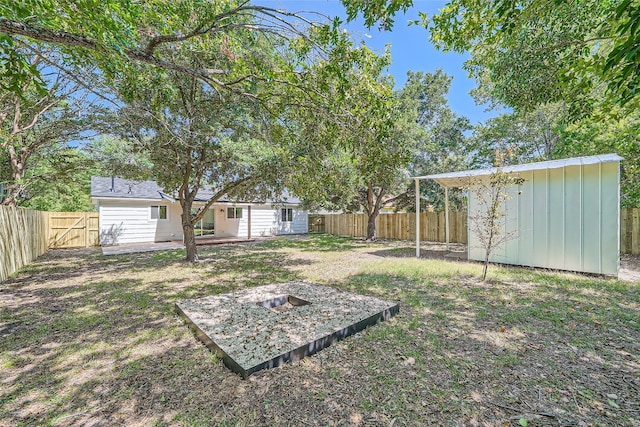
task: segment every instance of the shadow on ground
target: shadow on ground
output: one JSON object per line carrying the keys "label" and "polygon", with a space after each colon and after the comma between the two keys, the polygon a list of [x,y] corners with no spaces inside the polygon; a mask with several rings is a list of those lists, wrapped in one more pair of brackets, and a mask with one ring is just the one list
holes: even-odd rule
{"label": "shadow on ground", "polygon": [[[456,250],[437,249],[433,250],[425,249],[420,249],[420,258],[425,259],[434,259],[454,261],[467,261],[467,255],[466,251]],[[416,249],[409,247],[402,247],[400,248],[395,248],[387,249],[371,252],[374,255],[384,257],[390,257],[411,258],[416,256]]]}
{"label": "shadow on ground", "polygon": [[[640,411],[640,287],[625,282],[542,271],[492,267],[490,283],[478,283],[479,266],[472,263],[452,263],[434,259],[413,260],[381,245],[364,246],[349,240],[320,236],[292,241],[200,250],[201,263],[183,263],[184,251],[170,251],[104,258],[93,250],[50,252],[1,286],[0,299],[0,425],[361,425],[520,425],[523,418],[531,425],[638,425]],[[196,339],[172,310],[176,301],[271,283],[305,278],[312,267],[316,271],[345,268],[345,274],[332,274],[331,286],[400,303],[400,315],[342,341],[303,361],[258,373],[244,381],[231,372]]]}

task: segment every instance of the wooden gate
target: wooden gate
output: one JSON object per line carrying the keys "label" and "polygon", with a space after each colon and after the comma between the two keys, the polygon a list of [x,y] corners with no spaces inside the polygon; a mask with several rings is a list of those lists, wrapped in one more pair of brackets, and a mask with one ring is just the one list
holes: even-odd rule
{"label": "wooden gate", "polygon": [[99,217],[97,212],[49,212],[49,235],[49,248],[71,248],[99,246]]}
{"label": "wooden gate", "polygon": [[308,219],[309,233],[325,233],[325,215],[315,215],[309,214]]}

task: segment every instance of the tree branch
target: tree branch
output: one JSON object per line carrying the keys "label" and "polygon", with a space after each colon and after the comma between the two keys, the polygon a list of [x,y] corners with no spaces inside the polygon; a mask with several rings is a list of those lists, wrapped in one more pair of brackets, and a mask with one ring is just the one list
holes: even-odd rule
{"label": "tree branch", "polygon": [[[24,23],[0,17],[0,33],[25,36],[35,40],[45,42],[72,47],[78,47],[102,53],[106,53],[107,49],[92,38],[63,31],[48,29],[40,26],[32,25],[28,25]],[[218,69],[195,69],[160,59],[145,51],[138,49],[123,49],[122,54],[132,60],[193,76],[220,87],[226,87],[225,83],[212,76],[217,75],[224,75],[228,72]]]}
{"label": "tree branch", "polygon": [[[18,122],[14,123],[14,130],[12,131],[12,135],[16,135],[18,133],[24,132],[34,127],[37,123],[41,115],[45,113],[59,103],[63,98],[55,99],[41,108],[35,113],[30,123],[23,127],[20,127]],[[16,109],[19,110],[19,104],[16,104]],[[16,116],[16,120],[20,120],[18,116]]]}
{"label": "tree branch", "polygon": [[389,205],[395,202],[399,199],[403,197],[407,194],[409,190],[402,192],[394,197],[393,197],[389,199],[385,200],[384,205]]}
{"label": "tree branch", "polygon": [[235,181],[224,187],[212,196],[206,204],[202,207],[200,209],[196,215],[192,217],[192,224],[195,224],[203,218],[207,210],[225,194],[232,190],[253,179],[254,177],[250,176]]}

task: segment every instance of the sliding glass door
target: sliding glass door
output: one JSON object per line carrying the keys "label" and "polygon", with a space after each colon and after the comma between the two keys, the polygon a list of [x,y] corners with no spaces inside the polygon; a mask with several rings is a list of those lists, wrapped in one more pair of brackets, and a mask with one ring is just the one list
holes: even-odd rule
{"label": "sliding glass door", "polygon": [[[215,228],[214,219],[214,209],[208,209],[201,220],[195,225],[195,236],[210,236],[214,235]],[[191,213],[195,214],[196,210],[194,209]]]}

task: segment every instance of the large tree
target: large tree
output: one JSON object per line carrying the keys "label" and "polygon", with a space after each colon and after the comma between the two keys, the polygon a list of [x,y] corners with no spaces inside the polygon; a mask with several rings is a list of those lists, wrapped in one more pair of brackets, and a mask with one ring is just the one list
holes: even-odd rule
{"label": "large tree", "polygon": [[[420,176],[466,169],[469,161],[468,144],[466,133],[472,128],[468,119],[455,113],[450,109],[446,97],[449,90],[452,78],[440,70],[433,73],[415,73],[409,72],[407,82],[402,91],[402,97],[417,102],[418,119],[417,123],[422,130],[420,143],[409,165],[409,171],[412,176]],[[426,205],[441,210],[444,206],[444,191],[442,186],[431,180],[422,180],[420,184],[420,191]],[[415,209],[415,199],[413,195],[413,185],[407,189],[400,205]],[[455,207],[463,206],[463,199],[459,191],[455,189],[448,194]]]}
{"label": "large tree", "polygon": [[[182,223],[188,261],[197,260],[194,226],[212,205],[223,196],[243,200],[276,196],[288,181],[292,170],[301,169],[294,154],[304,150],[311,155],[327,143],[316,135],[303,140],[295,131],[305,126],[299,119],[337,123],[347,118],[339,116],[344,109],[339,106],[348,83],[339,77],[361,61],[361,49],[353,49],[342,34],[328,44],[326,52],[320,50],[310,57],[303,53],[319,44],[300,39],[295,43],[277,34],[261,34],[261,39],[241,27],[226,33],[233,42],[221,55],[218,49],[220,40],[209,40],[207,54],[189,49],[190,43],[182,44],[180,49],[167,54],[175,62],[188,63],[190,68],[215,68],[230,69],[237,66],[238,58],[261,72],[273,71],[273,81],[247,79],[238,82],[233,91],[222,91],[200,78],[177,71],[160,72],[148,70],[136,78],[146,83],[131,98],[126,108],[119,113],[122,135],[134,139],[138,149],[147,154],[151,164],[150,174],[167,192],[175,192],[182,209]],[[208,195],[207,201],[193,213],[195,197],[201,197],[204,189]],[[316,42],[324,43],[321,36]],[[308,35],[317,38],[318,33]]]}
{"label": "large tree", "polygon": [[636,105],[639,98],[632,88],[640,84],[640,72],[637,68],[638,52],[635,48],[640,37],[636,30],[640,21],[637,2],[630,0],[615,2],[596,0],[580,1],[526,0],[499,0],[488,2],[473,0],[451,0],[439,14],[433,17],[432,40],[441,48],[462,51],[469,50],[472,56],[465,67],[476,77],[488,72],[493,94],[504,103],[514,107],[530,109],[541,103],[569,101],[578,114],[588,112],[590,103],[599,101],[603,92],[607,89],[606,103]]}
{"label": "large tree", "polygon": [[[384,70],[385,64],[378,63],[377,67],[371,67],[363,76],[358,74],[351,76],[352,83],[342,107],[349,112],[351,120],[333,135],[327,134],[326,139],[334,138],[342,143],[332,152],[326,153],[323,159],[304,158],[307,163],[307,170],[313,170],[314,181],[300,190],[307,200],[320,201],[319,206],[334,210],[361,211],[367,215],[367,240],[374,240],[376,236],[375,222],[382,208],[389,206],[413,208],[413,188],[410,176],[448,171],[463,168],[467,161],[465,150],[465,133],[470,127],[468,120],[453,113],[448,107],[446,98],[451,78],[440,70],[433,73],[409,72],[406,86],[391,95],[390,82],[373,78]],[[437,184],[426,184],[421,187],[425,197],[434,205],[440,205],[443,199],[442,190]],[[334,127],[313,123],[312,133],[334,131]],[[455,202],[461,201],[460,197],[454,196]]]}
{"label": "large tree", "polygon": [[[90,159],[93,172],[95,176],[117,176],[124,179],[141,180],[149,179],[153,166],[150,159],[150,155],[143,147],[131,140],[123,138],[119,138],[113,135],[103,133],[82,146],[81,149],[82,153]],[[108,129],[104,127],[103,132],[107,132],[115,127],[111,123]]]}
{"label": "large tree", "polygon": [[[207,89],[201,82],[191,77],[173,75],[171,96],[164,93],[165,88],[148,90],[148,96],[132,103],[120,113],[124,129],[123,136],[133,137],[135,148],[145,151],[153,165],[149,173],[167,192],[176,196],[182,209],[182,226],[188,262],[197,260],[194,228],[211,206],[223,196],[234,199],[264,195],[267,183],[270,190],[277,187],[278,177],[277,146],[269,143],[267,139],[258,137],[267,133],[263,131],[258,105],[248,103],[229,94],[225,96]],[[194,211],[196,198],[202,199],[206,195],[206,202]]]}
{"label": "large tree", "polygon": [[[288,108],[299,108],[313,111],[318,116],[334,109],[334,100],[341,97],[348,85],[347,79],[340,77],[358,61],[358,53],[354,55],[349,37],[340,30],[341,21],[329,20],[316,13],[298,13],[252,4],[247,1],[171,0],[133,2],[129,0],[108,0],[104,2],[13,2],[0,4],[0,49],[8,60],[0,71],[9,79],[6,88],[20,95],[20,87],[26,80],[42,87],[42,72],[27,65],[21,48],[27,44],[37,51],[55,45],[59,55],[52,66],[74,70],[87,64],[96,65],[100,71],[97,75],[105,79],[121,99],[134,105],[148,107],[146,112],[158,118],[175,106],[176,86],[170,81],[176,81],[178,75],[202,85],[201,92],[212,98],[224,99],[226,93],[260,103],[260,108],[268,113],[274,122],[280,121]],[[140,100],[149,100],[148,87],[157,88],[159,92],[151,98],[154,104],[140,104]],[[209,115],[216,115],[219,111],[209,110]],[[215,108],[227,107],[218,103]]]}
{"label": "large tree", "polygon": [[563,103],[537,106],[533,111],[516,111],[502,114],[474,127],[472,140],[475,153],[473,163],[474,167],[489,167],[495,160],[494,155],[499,148],[509,149],[512,154],[511,159],[517,163],[551,160],[557,157],[559,149],[562,143],[562,134],[567,116],[567,112]]}
{"label": "large tree", "polygon": [[[15,83],[10,75],[0,75],[0,159],[3,171],[4,197],[1,204],[15,206],[21,203],[26,196],[34,197],[35,187],[57,177],[56,171],[61,171],[60,179],[64,178],[66,163],[60,153],[61,149],[66,151],[68,142],[82,139],[96,110],[88,98],[89,93],[86,88],[71,79],[70,76],[60,70],[50,67],[49,60],[56,53],[35,53],[28,47],[19,50],[30,68],[39,73],[39,77],[32,73],[21,81],[16,91],[12,87]],[[38,162],[48,162],[51,175],[42,176],[43,165],[38,173],[31,170],[38,167]],[[10,68],[9,62],[0,63],[0,69]],[[58,169],[50,167],[56,163],[62,167]]]}
{"label": "large tree", "polygon": [[43,211],[72,211],[72,212],[93,210],[90,194],[90,178],[94,169],[94,162],[80,149],[73,147],[68,147],[65,143],[37,153],[38,160],[31,162],[33,166],[27,169],[26,179],[30,184],[22,195],[20,206]]}
{"label": "large tree", "polygon": [[554,154],[555,158],[564,158],[578,155],[601,154],[614,152],[620,155],[625,159],[621,163],[621,178],[620,183],[621,205],[627,207],[640,207],[640,114],[636,112],[623,118],[616,119],[609,117],[606,121],[595,118],[584,119],[566,126],[561,130],[561,140]]}
{"label": "large tree", "polygon": [[[466,67],[474,77],[489,75],[485,82],[490,84],[493,95],[508,106],[530,109],[539,104],[563,101],[569,101],[578,114],[588,112],[593,102],[600,102],[607,106],[624,105],[632,112],[640,101],[640,94],[636,89],[640,84],[640,50],[636,48],[640,42],[640,3],[636,0],[609,1],[605,0],[572,1],[568,0],[450,0],[432,18],[423,13],[418,23],[430,28],[433,42],[441,49],[472,53]],[[377,24],[388,30],[393,24],[394,15],[412,5],[413,0],[345,0],[348,16],[354,19],[361,11],[368,26]],[[606,98],[601,97],[606,90]]]}
{"label": "large tree", "polygon": [[320,134],[324,139],[337,141],[336,145],[329,146],[329,152],[320,152],[321,157],[304,156],[303,160],[307,165],[306,171],[312,171],[313,180],[301,179],[302,184],[296,185],[296,189],[308,200],[324,208],[351,211],[363,211],[367,216],[367,240],[376,240],[375,221],[382,208],[395,202],[406,190],[408,177],[407,166],[420,141],[417,113],[418,100],[401,97],[401,92],[392,93],[393,80],[385,73],[389,57],[378,58],[369,51],[362,50],[367,59],[361,61],[358,68],[343,77],[350,83],[338,115],[339,121],[326,123],[309,120],[305,122],[308,127],[302,131],[311,138],[311,134]]}
{"label": "large tree", "polygon": [[[267,39],[277,40],[280,45],[288,45],[286,51],[295,50],[297,58],[307,60],[327,52],[326,47],[332,45],[335,51],[344,39],[339,29],[340,20],[329,21],[317,13],[307,12],[293,12],[252,4],[248,1],[222,0],[218,1],[202,0],[108,0],[83,2],[67,1],[49,2],[33,1],[0,3],[0,51],[5,59],[0,73],[12,81],[6,87],[18,92],[25,79],[41,80],[41,72],[30,66],[20,48],[27,43],[43,48],[55,45],[60,53],[57,65],[81,66],[89,64],[98,66],[103,77],[117,82],[120,95],[127,97],[135,95],[141,86],[149,82],[135,78],[140,72],[150,68],[162,72],[175,72],[201,80],[216,90],[230,90],[255,99],[257,95],[247,87],[246,82],[263,82],[297,84],[291,73],[297,70],[291,67],[273,68],[266,66],[252,48],[257,42]],[[214,55],[227,57],[229,61],[222,66],[205,62],[194,63],[188,59],[188,55],[174,55],[180,49],[189,51],[191,55],[206,58]],[[238,33],[246,34],[241,38],[236,37]]]}
{"label": "large tree", "polygon": [[[47,59],[47,70],[62,70],[84,88],[93,87],[79,71],[89,65],[99,70],[92,76],[105,80],[119,99],[135,103],[147,96],[145,92],[148,85],[167,91],[167,100],[173,96],[171,84],[166,83],[177,75],[205,84],[202,90],[214,96],[225,92],[259,102],[274,118],[278,109],[289,101],[301,108],[327,110],[332,100],[323,95],[329,92],[340,94],[346,82],[339,75],[357,59],[350,56],[352,46],[348,36],[339,30],[340,22],[311,12],[298,13],[251,4],[247,1],[172,0],[152,1],[108,0],[104,2],[0,2],[0,76],[3,91],[24,105],[26,87],[32,93],[41,94],[50,89],[46,74],[30,60],[33,55],[44,57],[46,52],[55,50],[56,55]],[[13,203],[22,186],[9,183],[10,194],[4,203]],[[34,99],[31,104],[44,107],[38,117],[53,107],[47,100]],[[310,76],[309,64],[321,64],[315,68],[316,76]],[[154,101],[161,103],[167,101],[158,95]],[[6,158],[15,157],[9,149]],[[98,99],[105,94],[93,92]],[[41,146],[38,142],[34,147],[35,153]],[[14,164],[23,165],[19,158]],[[22,179],[16,176],[14,183]]]}

